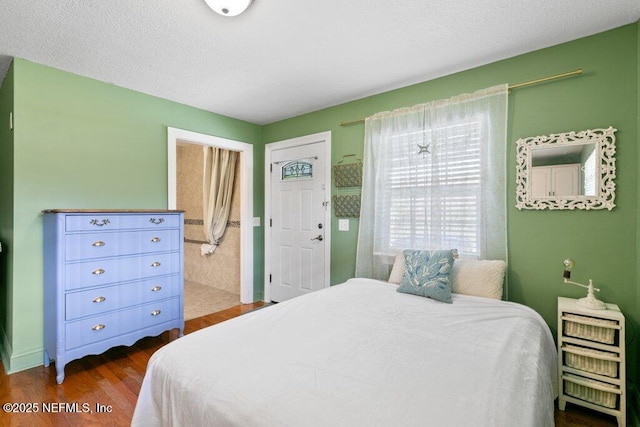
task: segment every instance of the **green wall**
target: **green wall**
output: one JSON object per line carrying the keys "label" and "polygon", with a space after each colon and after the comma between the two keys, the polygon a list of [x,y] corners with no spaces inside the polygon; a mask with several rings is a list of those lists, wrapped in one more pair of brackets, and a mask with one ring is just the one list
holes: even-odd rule
{"label": "green wall", "polygon": [[[2,358],[6,369],[11,372],[42,364],[43,319],[42,256],[42,209],[51,208],[167,208],[167,127],[173,127],[256,144],[254,163],[262,162],[261,128],[256,125],[226,117],[43,66],[16,58],[13,63],[14,119],[13,163],[13,196],[5,206],[4,195],[0,218],[13,218],[13,237],[11,241],[12,267],[7,276],[8,308]],[[255,289],[262,286],[262,231],[255,228],[254,242],[256,251]],[[260,217],[263,210],[261,197],[255,197],[254,214]],[[254,185],[259,191],[262,187],[263,177],[257,173]],[[0,240],[7,239],[4,226]],[[11,86],[11,80],[6,80],[2,87]]]}
{"label": "green wall", "polygon": [[[366,117],[378,112],[449,97],[502,83],[517,83],[581,68],[585,71],[583,75],[514,90],[509,96],[508,147],[508,240],[509,250],[508,283],[509,299],[533,307],[542,315],[555,333],[556,323],[557,296],[582,297],[583,289],[562,283],[562,261],[569,256],[575,260],[574,279],[585,283],[590,277],[602,290],[599,297],[605,301],[618,304],[640,334],[639,323],[640,294],[636,260],[640,245],[637,238],[638,178],[639,153],[637,147],[639,122],[638,115],[638,24],[633,24],[603,33],[426,82],[263,126],[263,143],[267,143],[328,130],[332,131],[332,164],[336,163],[346,154],[363,154],[364,127],[363,123],[340,127],[339,122]],[[617,127],[617,207],[612,211],[518,211],[515,207],[515,141],[522,137],[606,127]],[[338,232],[335,217],[332,228],[331,283],[337,284],[354,275],[358,225],[352,218],[350,232]],[[628,353],[630,379],[635,377],[637,359],[636,339]],[[634,334],[631,324],[627,333]]]}
{"label": "green wall", "polygon": [[12,296],[12,291],[8,284],[8,277],[14,273],[12,264],[13,254],[11,250],[13,242],[13,194],[13,177],[14,165],[13,161],[14,143],[14,133],[9,126],[9,119],[14,107],[14,68],[12,63],[4,80],[0,85],[0,241],[3,246],[3,251],[0,255],[0,340],[0,347],[6,347],[12,336],[12,318],[13,307],[8,303]]}

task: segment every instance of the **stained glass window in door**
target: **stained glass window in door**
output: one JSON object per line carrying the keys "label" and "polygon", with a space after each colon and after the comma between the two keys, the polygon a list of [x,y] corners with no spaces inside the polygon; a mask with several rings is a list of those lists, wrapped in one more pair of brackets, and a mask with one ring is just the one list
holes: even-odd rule
{"label": "stained glass window in door", "polygon": [[309,178],[313,177],[313,164],[305,161],[292,161],[285,164],[282,168],[282,178],[283,180],[299,178]]}

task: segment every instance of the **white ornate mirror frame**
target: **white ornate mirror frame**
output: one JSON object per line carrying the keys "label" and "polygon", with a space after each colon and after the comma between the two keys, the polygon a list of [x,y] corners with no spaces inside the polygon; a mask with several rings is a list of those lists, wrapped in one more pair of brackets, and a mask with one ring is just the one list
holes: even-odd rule
{"label": "white ornate mirror frame", "polygon": [[[551,210],[598,209],[606,209],[610,210],[614,208],[616,167],[615,150],[615,128],[611,127],[605,129],[598,129],[539,136],[520,139],[517,141],[516,162],[516,208],[521,209]],[[569,180],[572,182],[579,181],[573,193],[561,187],[556,193],[556,186],[549,190],[546,186],[553,178],[553,166],[536,167],[533,163],[534,153],[558,151],[584,151],[581,146],[587,147],[593,144],[595,149],[589,149],[592,154],[591,167],[595,166],[591,173],[585,172],[586,162],[577,161],[571,164],[556,166],[573,166],[574,170]],[[533,173],[544,172],[542,169],[551,169],[547,179],[539,178],[534,184]],[[585,184],[585,175],[591,175],[595,178],[590,186]],[[539,155],[538,159],[543,159],[545,155]]]}

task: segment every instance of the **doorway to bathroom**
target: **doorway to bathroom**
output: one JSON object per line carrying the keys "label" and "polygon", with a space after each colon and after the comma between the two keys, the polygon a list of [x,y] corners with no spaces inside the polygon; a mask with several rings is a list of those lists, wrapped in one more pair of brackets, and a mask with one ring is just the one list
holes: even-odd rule
{"label": "doorway to bathroom", "polygon": [[[185,210],[184,238],[184,261],[185,295],[184,300],[185,320],[222,310],[239,304],[253,302],[253,274],[252,163],[253,156],[252,145],[222,138],[168,127],[168,191],[169,209]],[[203,196],[204,147],[213,147],[237,152],[231,206],[226,229],[219,245],[212,254],[202,255],[201,245],[208,243],[204,229]]]}

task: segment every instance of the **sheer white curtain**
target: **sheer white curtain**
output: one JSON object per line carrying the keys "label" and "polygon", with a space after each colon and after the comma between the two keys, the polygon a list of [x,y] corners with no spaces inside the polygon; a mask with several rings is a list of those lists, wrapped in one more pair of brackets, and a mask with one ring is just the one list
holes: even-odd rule
{"label": "sheer white curtain", "polygon": [[366,119],[365,128],[363,184],[356,265],[356,276],[386,280],[396,253],[404,249],[457,249],[461,258],[492,259],[506,260],[506,129],[508,88],[506,84],[447,99],[376,114]]}
{"label": "sheer white curtain", "polygon": [[203,204],[204,233],[209,243],[201,245],[201,255],[205,256],[214,252],[225,232],[230,212],[237,156],[237,152],[229,150],[204,146]]}

